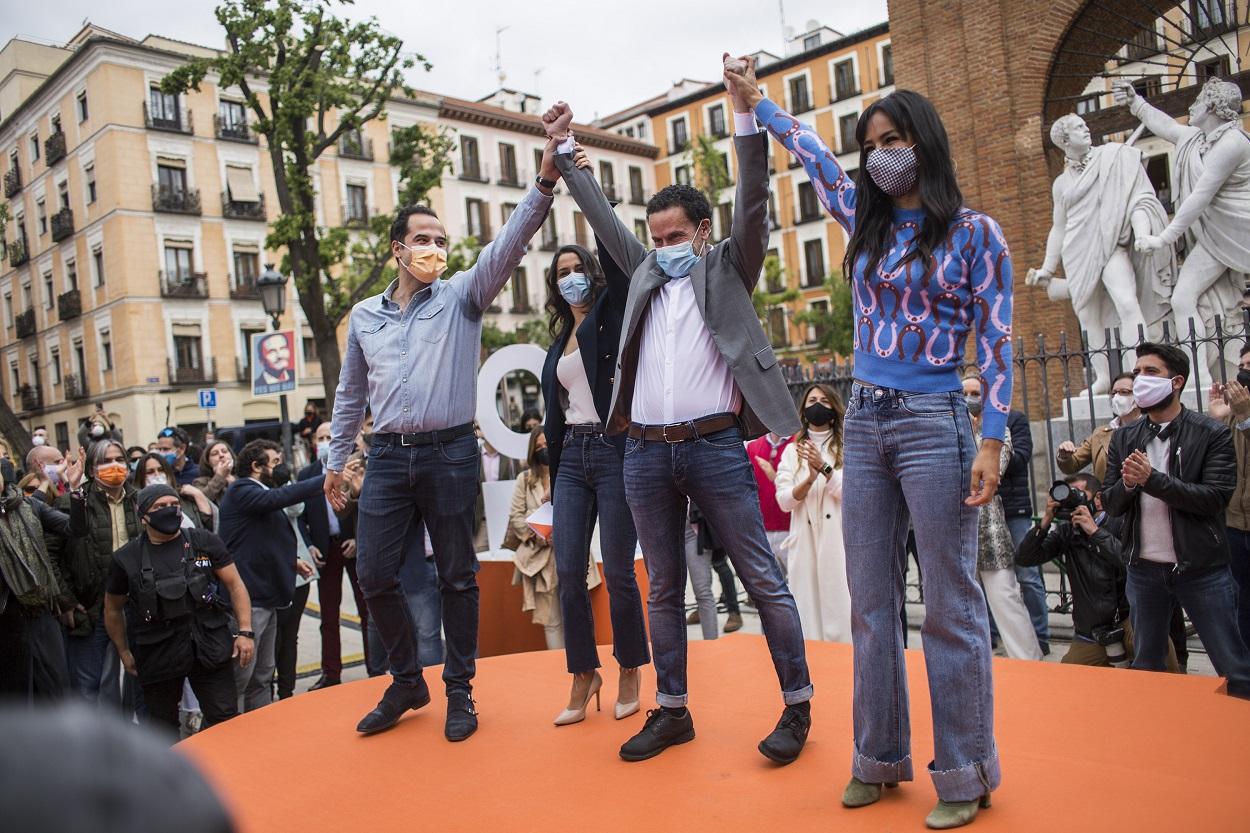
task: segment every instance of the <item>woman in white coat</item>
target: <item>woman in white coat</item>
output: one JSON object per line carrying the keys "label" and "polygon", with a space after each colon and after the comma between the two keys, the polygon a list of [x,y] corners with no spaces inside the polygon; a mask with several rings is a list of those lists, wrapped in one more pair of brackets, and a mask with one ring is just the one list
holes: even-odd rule
{"label": "woman in white coat", "polygon": [[800,413],[802,428],[782,455],[776,478],[776,498],[780,507],[791,514],[790,535],[783,544],[789,567],[788,582],[797,604],[805,639],[851,643],[851,605],[847,579],[841,520],[844,405],[835,390],[824,384],[812,384],[803,394]]}

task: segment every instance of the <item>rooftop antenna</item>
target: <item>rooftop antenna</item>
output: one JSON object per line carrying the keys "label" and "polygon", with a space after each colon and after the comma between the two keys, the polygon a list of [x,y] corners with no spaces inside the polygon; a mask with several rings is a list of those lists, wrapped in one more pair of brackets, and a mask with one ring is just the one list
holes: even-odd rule
{"label": "rooftop antenna", "polygon": [[778,0],[779,20],[783,37],[782,52],[783,56],[785,53],[785,49],[789,36],[785,20],[784,0]]}
{"label": "rooftop antenna", "polygon": [[503,26],[495,28],[496,47],[494,68],[499,85],[502,89],[507,76],[502,67],[501,56],[501,34],[509,28],[508,26]]}
{"label": "rooftop antenna", "polygon": [[540,102],[542,98],[541,91],[540,77],[546,67],[538,67],[533,71],[534,81],[534,94],[539,98]]}

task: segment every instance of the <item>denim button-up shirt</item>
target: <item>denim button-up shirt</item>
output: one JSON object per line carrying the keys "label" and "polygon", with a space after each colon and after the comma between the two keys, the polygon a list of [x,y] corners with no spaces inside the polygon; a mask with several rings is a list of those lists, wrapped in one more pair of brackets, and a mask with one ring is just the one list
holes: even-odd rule
{"label": "denim button-up shirt", "polygon": [[496,239],[482,250],[474,266],[445,280],[438,280],[416,294],[403,310],[392,299],[398,281],[393,281],[383,293],[360,302],[351,311],[345,353],[334,403],[329,470],[342,471],[363,422],[366,404],[371,406],[376,433],[406,433],[439,430],[473,421],[475,415],[477,371],[481,345],[482,315],[508,281],[526,251],[527,243],[543,224],[553,199],[532,188],[509,218]]}

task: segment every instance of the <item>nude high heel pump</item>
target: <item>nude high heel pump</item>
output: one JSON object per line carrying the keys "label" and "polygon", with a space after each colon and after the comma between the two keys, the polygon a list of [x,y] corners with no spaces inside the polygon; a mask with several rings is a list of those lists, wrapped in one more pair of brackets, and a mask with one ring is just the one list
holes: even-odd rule
{"label": "nude high heel pump", "polygon": [[566,708],[554,719],[554,725],[561,726],[574,724],[585,720],[590,701],[593,697],[596,703],[596,710],[600,711],[600,699],[599,694],[603,683],[601,675],[595,672],[586,693],[584,700],[579,708]]}
{"label": "nude high heel pump", "polygon": [[636,668],[629,669],[621,668],[617,702],[614,708],[615,719],[620,720],[638,712],[640,708],[640,670]]}

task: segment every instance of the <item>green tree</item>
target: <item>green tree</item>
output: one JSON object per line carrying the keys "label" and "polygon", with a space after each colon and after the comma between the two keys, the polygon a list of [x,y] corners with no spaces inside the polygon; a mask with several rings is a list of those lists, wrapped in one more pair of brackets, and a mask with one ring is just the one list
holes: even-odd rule
{"label": "green tree", "polygon": [[[21,463],[32,448],[30,434],[17,416],[8,400],[0,395],[0,432],[8,442],[14,461]],[[0,242],[3,246],[2,255],[7,258],[11,255],[7,238],[7,226],[10,219],[9,203],[0,203]],[[15,389],[14,396],[18,393]]]}
{"label": "green tree", "polygon": [[[374,217],[363,231],[321,227],[316,223],[316,197],[311,172],[323,153],[370,122],[385,118],[387,101],[396,93],[412,94],[404,81],[404,72],[415,67],[432,67],[421,55],[405,52],[401,38],[384,33],[375,17],[358,22],[334,15],[336,6],[350,6],[353,0],[226,0],[214,12],[226,35],[227,50],[212,58],[194,58],[165,77],[161,87],[168,93],[197,89],[207,74],[217,75],[221,87],[239,87],[255,117],[255,130],[265,137],[281,213],[270,227],[266,247],[285,250],[281,270],[292,277],[320,359],[327,403],[331,407],[341,365],[336,330],[355,303],[373,293],[396,274],[389,248],[388,218]],[[444,134],[416,126],[392,130],[390,159],[399,170],[399,204],[422,203],[449,163],[450,140]],[[263,78],[263,95],[253,86]]]}
{"label": "green tree", "polygon": [[853,350],[854,327],[853,298],[850,284],[842,278],[841,271],[836,271],[826,278],[824,286],[830,295],[828,311],[808,309],[795,314],[792,319],[800,325],[812,325],[819,335],[817,343],[820,350],[842,356],[850,356]]}
{"label": "green tree", "polygon": [[717,148],[714,139],[710,136],[701,134],[695,138],[690,147],[690,152],[695,171],[695,184],[707,197],[713,209],[718,205],[721,192],[733,184],[728,169],[726,154]]}
{"label": "green tree", "polygon": [[763,262],[763,288],[756,288],[752,295],[752,302],[762,326],[769,335],[771,340],[775,340],[776,335],[771,332],[768,314],[771,309],[794,301],[800,296],[798,290],[786,287],[785,271],[777,255],[768,255]]}

